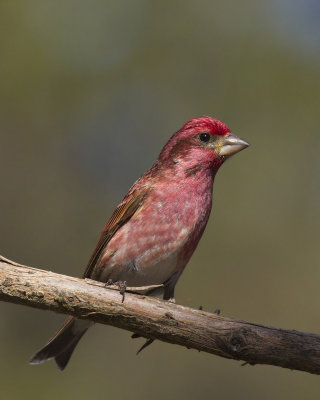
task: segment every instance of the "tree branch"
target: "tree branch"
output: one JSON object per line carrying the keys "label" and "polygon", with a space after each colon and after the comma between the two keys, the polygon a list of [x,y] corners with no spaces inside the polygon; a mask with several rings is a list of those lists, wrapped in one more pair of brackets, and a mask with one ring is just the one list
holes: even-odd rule
{"label": "tree branch", "polygon": [[75,278],[21,265],[0,256],[0,300],[71,315],[80,318],[125,329],[145,337],[156,339],[169,343],[176,344],[236,360],[242,360],[250,364],[269,364],[291,369],[304,371],[320,375],[320,336],[291,330],[285,330],[231,319],[206,312],[185,307],[142,295],[127,293],[123,304],[122,297],[118,291],[105,288],[102,283]]}

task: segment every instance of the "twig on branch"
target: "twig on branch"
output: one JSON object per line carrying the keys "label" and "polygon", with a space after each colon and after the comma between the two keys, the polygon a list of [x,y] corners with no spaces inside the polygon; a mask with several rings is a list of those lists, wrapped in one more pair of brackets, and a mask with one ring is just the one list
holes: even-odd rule
{"label": "twig on branch", "polygon": [[320,335],[300,332],[293,330],[285,330],[237,320],[155,299],[142,295],[128,293],[123,304],[122,296],[118,291],[103,287],[101,283],[75,278],[21,265],[0,256],[0,300],[71,315],[80,318],[125,329],[145,337],[180,345],[232,359],[241,360],[249,364],[268,364],[320,375]]}

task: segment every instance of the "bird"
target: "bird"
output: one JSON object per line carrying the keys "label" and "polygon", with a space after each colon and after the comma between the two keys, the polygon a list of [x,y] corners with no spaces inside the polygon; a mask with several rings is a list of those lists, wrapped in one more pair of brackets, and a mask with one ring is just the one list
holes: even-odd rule
{"label": "bird", "polygon": [[[166,143],[153,166],[136,181],[107,221],[82,277],[106,283],[114,282],[118,283],[124,296],[126,285],[135,287],[153,285],[162,285],[162,296],[164,300],[173,301],[175,286],[196,248],[208,222],[212,205],[212,191],[215,176],[220,167],[228,158],[249,146],[247,142],[232,133],[226,124],[215,118],[204,116],[188,120]],[[55,360],[58,369],[62,370],[66,367],[75,348],[81,338],[93,322],[70,317],[52,339],[29,360],[30,364],[38,364],[51,359]]]}

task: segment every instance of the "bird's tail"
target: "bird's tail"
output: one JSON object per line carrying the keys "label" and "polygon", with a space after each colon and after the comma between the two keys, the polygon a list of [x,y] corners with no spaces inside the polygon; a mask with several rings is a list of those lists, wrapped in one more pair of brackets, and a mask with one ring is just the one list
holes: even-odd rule
{"label": "bird's tail", "polygon": [[29,364],[38,364],[54,358],[58,368],[61,370],[65,368],[76,346],[81,338],[87,330],[93,323],[88,321],[79,320],[71,317],[70,316],[62,327],[50,341],[30,359]]}

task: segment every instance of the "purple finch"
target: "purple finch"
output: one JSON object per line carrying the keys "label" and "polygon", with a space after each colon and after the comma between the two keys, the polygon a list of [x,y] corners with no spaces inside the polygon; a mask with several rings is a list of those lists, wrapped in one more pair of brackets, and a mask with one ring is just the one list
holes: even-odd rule
{"label": "purple finch", "polygon": [[[125,282],[130,286],[142,286],[163,284],[163,299],[167,300],[174,299],[174,287],[197,246],[206,226],[211,210],[213,180],[219,168],[227,158],[247,147],[248,143],[234,135],[224,123],[210,117],[202,117],[189,120],[183,127],[172,136],[162,150],[154,165],[134,184],[111,216],[103,230],[97,245],[90,259],[83,277],[104,282]],[[70,317],[48,344],[32,357],[29,363],[39,363],[54,358],[59,369],[63,370],[67,364],[75,347],[92,322],[76,319]]]}

